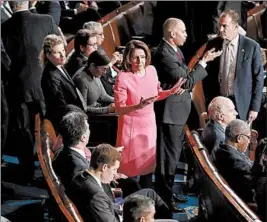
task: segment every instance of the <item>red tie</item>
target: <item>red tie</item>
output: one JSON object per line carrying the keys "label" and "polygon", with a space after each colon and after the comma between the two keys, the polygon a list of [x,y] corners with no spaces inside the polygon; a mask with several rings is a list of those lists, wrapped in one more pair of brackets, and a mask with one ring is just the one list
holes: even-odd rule
{"label": "red tie", "polygon": [[180,63],[183,63],[181,55],[178,49],[177,52],[176,51],[178,59]]}

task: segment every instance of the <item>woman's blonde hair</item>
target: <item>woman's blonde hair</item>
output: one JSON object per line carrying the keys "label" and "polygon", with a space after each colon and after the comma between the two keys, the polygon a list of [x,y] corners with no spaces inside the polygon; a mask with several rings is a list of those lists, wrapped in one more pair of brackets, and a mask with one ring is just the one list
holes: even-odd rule
{"label": "woman's blonde hair", "polygon": [[42,49],[39,56],[39,60],[41,64],[45,64],[48,60],[48,58],[46,56],[47,53],[51,53],[53,47],[57,45],[62,44],[64,45],[64,42],[62,38],[61,37],[54,34],[49,34],[51,35],[47,35],[44,40],[43,43]]}
{"label": "woman's blonde hair", "polygon": [[146,57],[146,61],[145,66],[148,66],[150,64],[151,60],[151,55],[150,51],[148,47],[144,42],[137,40],[131,40],[131,41],[127,43],[125,50],[124,48],[123,61],[123,65],[126,70],[131,70],[131,58],[132,54],[135,49],[143,49],[145,53]]}

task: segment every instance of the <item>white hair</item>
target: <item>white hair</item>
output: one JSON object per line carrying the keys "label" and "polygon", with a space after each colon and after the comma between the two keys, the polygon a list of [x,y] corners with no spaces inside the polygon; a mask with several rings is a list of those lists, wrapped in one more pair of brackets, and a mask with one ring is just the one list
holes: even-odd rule
{"label": "white hair", "polygon": [[29,8],[29,1],[15,1],[11,2],[8,3],[11,3],[12,7],[12,10],[15,11],[19,10],[23,8],[24,10],[24,8],[27,9]]}
{"label": "white hair", "polygon": [[93,33],[97,31],[95,30],[100,27],[102,27],[102,24],[98,22],[91,21],[89,22],[84,23],[83,27],[84,29],[88,29],[89,31]]}

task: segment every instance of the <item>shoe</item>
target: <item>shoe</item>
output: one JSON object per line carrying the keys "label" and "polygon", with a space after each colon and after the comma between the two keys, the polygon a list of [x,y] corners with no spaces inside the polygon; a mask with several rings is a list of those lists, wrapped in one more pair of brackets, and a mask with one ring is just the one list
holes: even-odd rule
{"label": "shoe", "polygon": [[172,201],[169,207],[170,207],[171,212],[176,213],[181,213],[186,211],[178,206],[177,205],[174,201]]}
{"label": "shoe", "polygon": [[173,199],[177,202],[184,203],[188,201],[188,198],[186,196],[182,195],[180,195],[173,193]]}

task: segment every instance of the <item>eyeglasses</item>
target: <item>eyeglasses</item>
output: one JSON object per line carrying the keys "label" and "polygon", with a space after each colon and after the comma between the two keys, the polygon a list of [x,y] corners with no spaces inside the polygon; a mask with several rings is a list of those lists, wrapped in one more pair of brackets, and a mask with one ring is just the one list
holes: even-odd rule
{"label": "eyeglasses", "polygon": [[88,45],[92,47],[97,47],[97,43],[93,43],[93,44],[88,43],[85,45]]}
{"label": "eyeglasses", "polygon": [[242,135],[248,138],[249,141],[251,138],[252,137],[245,134],[240,134],[238,135]]}

